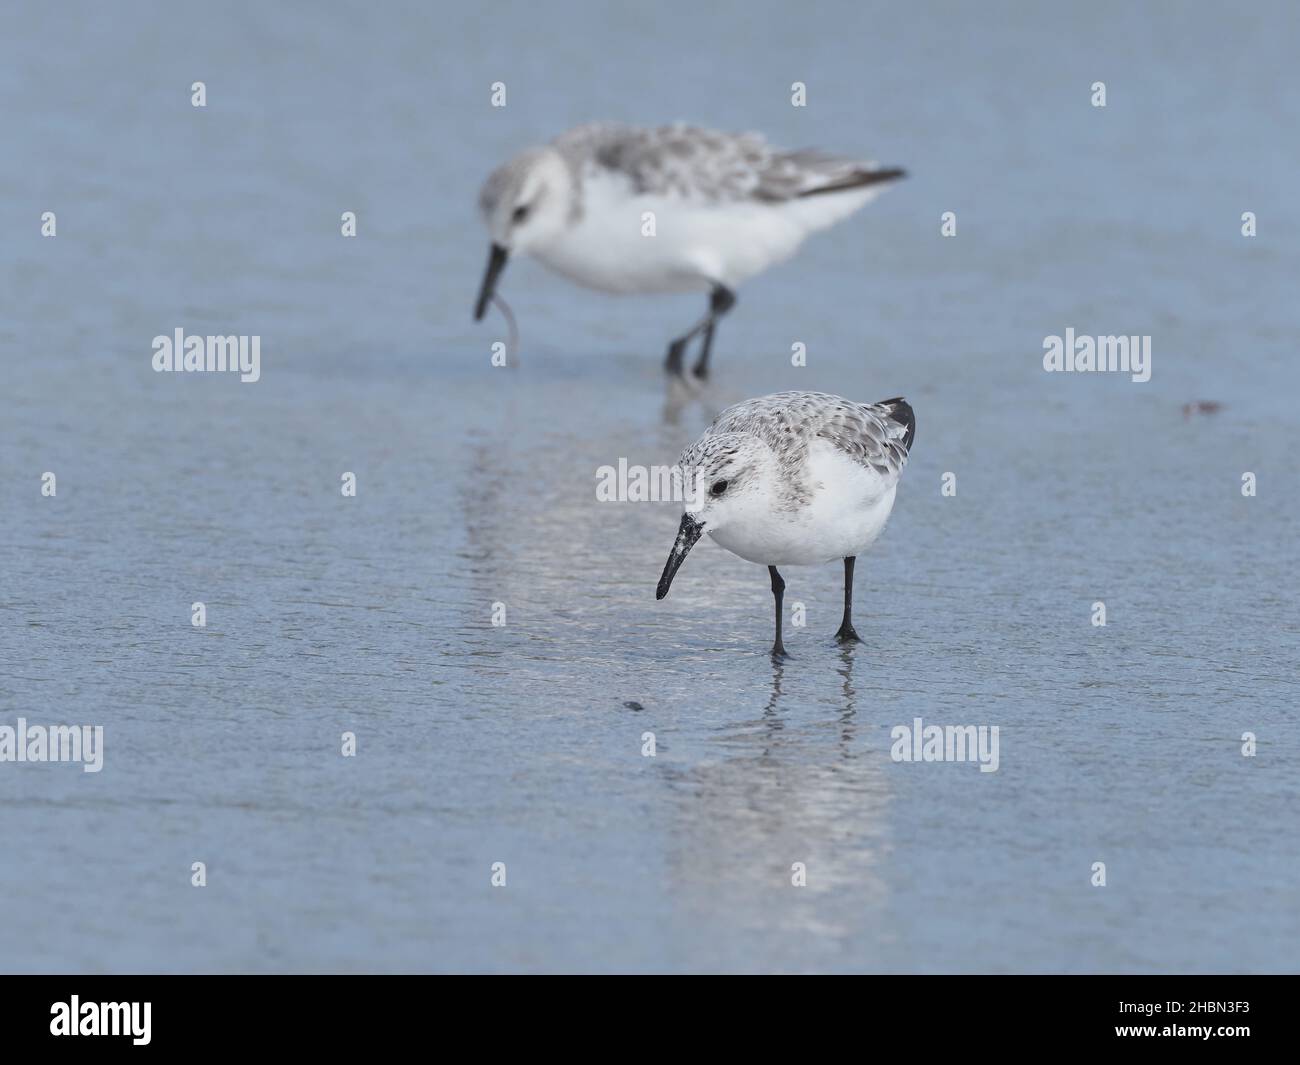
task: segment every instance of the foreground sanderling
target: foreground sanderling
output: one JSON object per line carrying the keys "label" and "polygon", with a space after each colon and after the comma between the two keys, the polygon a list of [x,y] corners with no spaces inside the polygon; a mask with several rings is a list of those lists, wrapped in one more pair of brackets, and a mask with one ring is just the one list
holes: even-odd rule
{"label": "foreground sanderling", "polygon": [[853,573],[856,556],[869,548],[881,532],[894,504],[897,484],[916,435],[912,407],[902,397],[865,405],[821,392],[786,392],[744,401],[723,411],[700,438],[682,452],[678,466],[702,488],[686,505],[677,536],[657,587],[657,600],[666,597],[675,574],[700,536],[707,531],[719,545],[746,560],[768,566],[775,603],[774,657],[786,656],[782,641],[782,607],[785,584],[776,566],[816,564],[844,559],[844,615],[836,637],[841,643],[859,640],[851,619]]}
{"label": "foreground sanderling", "polygon": [[884,184],[903,176],[905,171],[810,150],[780,151],[755,134],[735,135],[680,125],[648,129],[597,122],[570,130],[547,146],[524,151],[491,173],[480,192],[480,205],[491,239],[490,255],[473,314],[481,320],[510,254],[530,254],[569,279],[595,289],[621,294],[710,291],[709,309],[703,318],[669,345],[665,368],[681,376],[686,346],[696,335],[704,337],[694,375],[705,378],[716,321],[734,305],[736,285],[794,254],[807,236],[845,218],[877,195]]}

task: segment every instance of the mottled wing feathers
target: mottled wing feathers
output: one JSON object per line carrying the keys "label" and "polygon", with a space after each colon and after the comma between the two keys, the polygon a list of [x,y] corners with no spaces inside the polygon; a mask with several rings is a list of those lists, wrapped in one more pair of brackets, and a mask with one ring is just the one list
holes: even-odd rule
{"label": "mottled wing feathers", "polygon": [[716,202],[748,200],[778,203],[800,197],[860,187],[900,177],[903,171],[878,169],[872,164],[812,150],[782,151],[771,147],[761,135],[724,133],[680,124],[649,129],[597,122],[575,128],[553,142],[580,174],[586,166],[600,167],[625,175],[637,192]]}
{"label": "mottled wing feathers", "polygon": [[626,176],[636,192],[714,201],[739,200],[755,195],[772,154],[760,136],[722,134],[681,125],[649,129],[607,124],[595,124],[571,130],[556,141],[556,147],[579,163],[604,168]]}
{"label": "mottled wing feathers", "polygon": [[803,465],[812,439],[823,439],[860,464],[883,475],[898,474],[906,462],[915,433],[915,420],[911,407],[901,397],[870,405],[853,402],[830,394],[810,392],[785,392],[743,402],[723,411],[708,430],[709,434],[738,432],[756,435],[772,448],[784,468],[793,469]]}

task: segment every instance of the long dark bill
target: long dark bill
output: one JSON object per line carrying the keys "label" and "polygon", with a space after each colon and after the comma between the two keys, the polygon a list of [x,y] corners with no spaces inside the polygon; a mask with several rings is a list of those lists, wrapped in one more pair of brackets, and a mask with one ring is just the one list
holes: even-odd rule
{"label": "long dark bill", "polygon": [[474,310],[474,321],[480,321],[484,315],[489,302],[494,294],[497,282],[506,265],[508,258],[508,249],[494,243],[491,247],[490,255]]}
{"label": "long dark bill", "polygon": [[696,521],[690,514],[683,513],[677,537],[666,563],[657,587],[656,599],[661,600],[666,596],[677,571],[681,566],[691,549],[700,538],[704,529],[704,524]]}

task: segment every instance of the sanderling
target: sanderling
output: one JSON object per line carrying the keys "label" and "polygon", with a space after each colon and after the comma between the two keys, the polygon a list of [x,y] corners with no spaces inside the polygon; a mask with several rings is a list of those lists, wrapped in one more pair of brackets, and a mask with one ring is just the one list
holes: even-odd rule
{"label": "sanderling", "polygon": [[491,236],[490,256],[474,310],[475,320],[481,320],[510,254],[530,254],[569,279],[592,288],[619,294],[709,291],[709,307],[704,317],[669,345],[665,368],[680,377],[686,346],[696,336],[703,337],[694,375],[705,378],[716,323],[735,303],[734,289],[742,282],[794,254],[807,236],[842,220],[869,201],[905,171],[810,150],[784,151],[771,147],[757,134],[735,135],[681,125],[648,129],[596,122],[572,129],[546,146],[524,151],[494,171],[483,185],[479,204]]}
{"label": "sanderling", "polygon": [[706,530],[719,545],[746,560],[768,566],[775,603],[774,657],[786,656],[782,641],[782,606],[785,584],[776,566],[817,564],[844,559],[844,614],[836,637],[841,643],[859,641],[851,617],[854,558],[869,548],[880,534],[893,508],[898,482],[915,437],[915,420],[911,406],[902,397],[866,405],[824,393],[786,392],[749,400],[725,409],[699,439],[683,451],[678,465],[702,486],[687,503],[674,544],[657,587],[656,599],[663,599],[689,551]]}

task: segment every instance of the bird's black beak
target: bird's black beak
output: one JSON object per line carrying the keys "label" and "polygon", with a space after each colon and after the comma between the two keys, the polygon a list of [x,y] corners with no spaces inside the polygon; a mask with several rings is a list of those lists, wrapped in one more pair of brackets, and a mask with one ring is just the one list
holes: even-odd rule
{"label": "bird's black beak", "polygon": [[689,513],[684,513],[679,528],[678,535],[667,561],[657,587],[656,599],[661,600],[666,596],[676,573],[692,548],[702,535],[705,523],[697,522]]}
{"label": "bird's black beak", "polygon": [[506,265],[508,258],[508,249],[494,243],[491,247],[490,255],[474,310],[474,321],[480,321],[484,315],[489,302],[494,294],[497,282]]}

